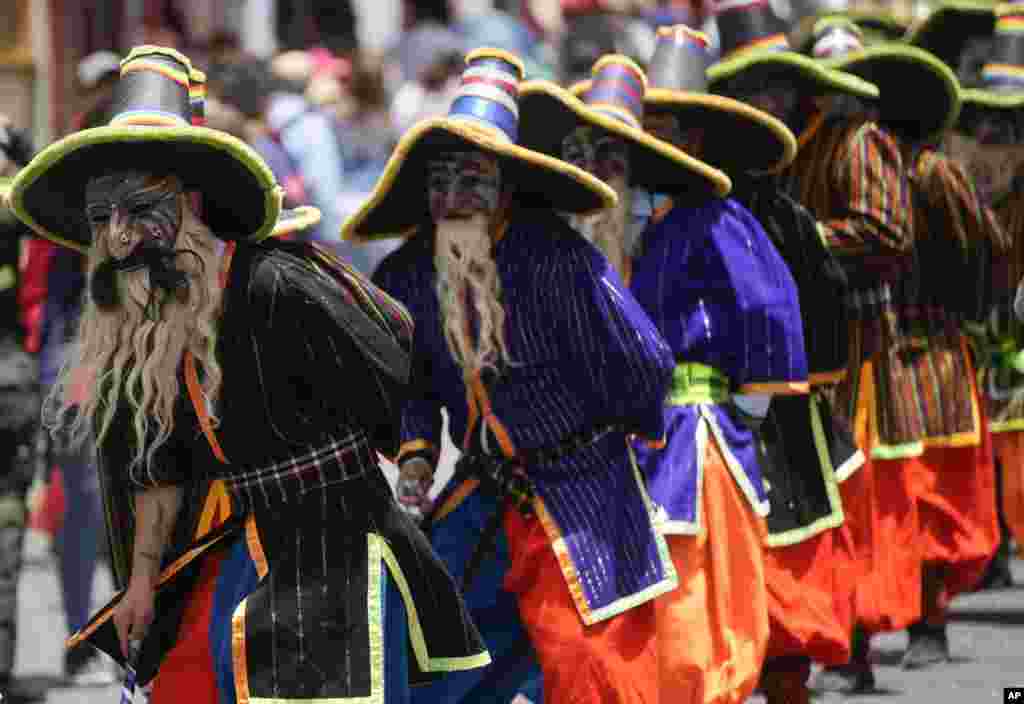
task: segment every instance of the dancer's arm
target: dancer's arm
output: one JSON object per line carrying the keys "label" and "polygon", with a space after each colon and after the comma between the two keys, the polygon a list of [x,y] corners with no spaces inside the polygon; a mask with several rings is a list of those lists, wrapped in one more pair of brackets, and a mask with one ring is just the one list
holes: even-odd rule
{"label": "dancer's arm", "polygon": [[177,486],[162,486],[146,489],[136,494],[136,514],[134,544],[131,574],[126,592],[117,606],[113,617],[123,653],[129,654],[128,644],[130,640],[141,640],[153,619],[154,613],[154,593],[163,555],[168,543],[181,502],[182,488]]}

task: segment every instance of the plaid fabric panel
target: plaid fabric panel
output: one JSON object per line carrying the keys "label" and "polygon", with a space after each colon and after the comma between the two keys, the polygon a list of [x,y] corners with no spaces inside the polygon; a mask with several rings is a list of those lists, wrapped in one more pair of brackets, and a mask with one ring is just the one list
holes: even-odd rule
{"label": "plaid fabric panel", "polygon": [[306,452],[289,456],[262,467],[225,478],[229,491],[248,506],[285,502],[309,491],[362,476],[370,469],[378,465],[366,432],[356,431],[333,439],[328,443],[319,447],[308,447]]}

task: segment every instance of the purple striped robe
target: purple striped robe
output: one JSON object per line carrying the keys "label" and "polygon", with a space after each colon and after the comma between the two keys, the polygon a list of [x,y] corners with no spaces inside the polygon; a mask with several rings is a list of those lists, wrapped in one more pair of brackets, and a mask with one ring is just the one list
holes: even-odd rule
{"label": "purple striped robe", "polygon": [[[506,312],[506,336],[513,363],[487,385],[493,410],[518,450],[554,447],[575,435],[586,435],[603,426],[620,425],[624,428],[553,462],[531,465],[527,469],[538,490],[541,515],[584,624],[598,623],[675,587],[676,580],[663,538],[654,530],[648,500],[627,442],[627,431],[658,440],[664,433],[662,407],[673,369],[672,352],[602,254],[550,211],[518,211],[493,250],[501,282],[501,296]],[[414,396],[406,406],[402,426],[403,448],[398,460],[426,447],[440,447],[441,407],[449,411],[451,432],[458,442],[465,436],[468,419],[466,392],[462,371],[452,358],[441,330],[430,232],[424,231],[390,255],[376,272],[375,282],[408,306],[416,322],[414,345]],[[498,443],[492,436],[488,445],[497,451]]]}

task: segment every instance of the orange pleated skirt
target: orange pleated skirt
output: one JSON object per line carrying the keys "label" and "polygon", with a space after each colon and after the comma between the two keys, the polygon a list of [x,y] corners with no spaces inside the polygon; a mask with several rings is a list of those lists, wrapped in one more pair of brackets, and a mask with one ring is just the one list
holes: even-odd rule
{"label": "orange pleated skirt", "polygon": [[844,665],[850,658],[850,640],[854,623],[853,593],[856,585],[857,563],[850,535],[832,528],[802,542],[790,546],[765,548],[765,570],[770,628],[767,657],[805,656],[826,666]]}
{"label": "orange pleated skirt", "polygon": [[681,586],[655,600],[658,641],[658,674],[662,704],[720,704],[745,702],[756,687],[763,664],[768,637],[768,599],[765,588],[764,547],[766,532],[764,519],[756,515],[732,477],[712,434],[706,450],[700,510],[703,518],[703,532],[698,535],[667,535],[668,544]]}
{"label": "orange pleated skirt", "polygon": [[994,464],[990,437],[987,427],[982,426],[982,445],[970,447],[929,447],[923,455],[908,461],[914,483],[913,488],[918,504],[923,562],[943,566],[943,605],[955,596],[973,589],[981,579],[1000,542],[1000,532],[997,513]]}
{"label": "orange pleated skirt", "polygon": [[854,429],[855,440],[867,459],[860,469],[839,486],[846,519],[839,529],[843,541],[852,545],[856,555],[856,583],[851,595],[854,620],[870,633],[902,630],[921,618],[921,587],[923,552],[921,543],[918,505],[914,492],[913,459],[878,459],[870,456],[877,445],[873,371],[870,361],[862,365]]}
{"label": "orange pleated skirt", "polygon": [[995,458],[999,461],[1001,467],[1002,485],[1002,507],[1005,521],[1018,546],[1019,555],[1024,556],[1024,430],[992,434],[991,439]]}
{"label": "orange pleated skirt", "polygon": [[657,647],[653,603],[649,601],[602,622],[589,626],[584,625],[578,613],[547,535],[538,519],[527,520],[515,509],[505,512],[504,523],[509,549],[510,567],[504,582],[505,589],[516,594],[521,618],[536,652],[543,675],[545,704],[659,704],[676,704],[674,699],[659,700]]}

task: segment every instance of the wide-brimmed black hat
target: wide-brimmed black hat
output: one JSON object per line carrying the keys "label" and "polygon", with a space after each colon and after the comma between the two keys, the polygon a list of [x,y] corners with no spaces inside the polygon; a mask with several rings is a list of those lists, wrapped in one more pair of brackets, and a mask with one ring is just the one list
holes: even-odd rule
{"label": "wide-brimmed black hat", "polygon": [[[702,159],[729,172],[735,170],[741,173],[771,173],[785,168],[795,157],[797,145],[795,136],[785,124],[770,114],[735,99],[709,93],[706,71],[712,60],[707,35],[683,25],[660,27],[657,32],[656,47],[648,67],[648,88],[644,100],[645,114],[672,113],[683,127],[699,127],[703,132]],[[742,148],[737,148],[737,140],[742,140]]]}
{"label": "wide-brimmed black hat", "polygon": [[1024,106],[1024,2],[999,4],[996,8],[990,52],[978,76],[966,79],[963,94],[964,107],[997,110],[1018,110]]}
{"label": "wide-brimmed black hat", "polygon": [[469,53],[459,90],[446,117],[427,119],[414,126],[401,138],[368,200],[342,224],[342,239],[360,241],[407,236],[430,218],[427,194],[427,162],[445,151],[477,150],[493,155],[502,165],[502,176],[514,184],[517,195],[566,212],[586,213],[599,211],[617,204],[617,195],[608,185],[584,171],[559,159],[519,145],[519,95],[524,69],[518,57],[498,49],[482,48]]}
{"label": "wide-brimmed black hat", "polygon": [[811,49],[813,57],[829,67],[856,75],[877,86],[880,93],[877,101],[881,121],[913,140],[928,140],[954,125],[960,109],[960,88],[954,72],[939,59],[925,50],[897,41],[882,41],[866,46],[864,32],[851,18],[840,16],[830,16],[818,21],[813,30],[814,43]]}
{"label": "wide-brimmed black hat", "polygon": [[661,193],[684,193],[693,198],[725,196],[731,189],[731,181],[726,174],[643,130],[644,95],[646,90],[646,76],[640,67],[628,57],[612,54],[600,59],[592,68],[591,89],[578,97],[548,81],[530,81],[522,84],[520,94],[520,145],[554,156],[560,156],[563,140],[580,125],[596,126],[625,140],[630,150],[630,184]]}
{"label": "wide-brimmed black hat", "polygon": [[87,182],[97,175],[124,170],[156,170],[180,177],[186,190],[202,193],[203,221],[221,239],[256,241],[272,235],[280,217],[283,194],[267,164],[245,143],[221,131],[202,126],[206,76],[192,66],[188,58],[173,49],[144,45],[133,50],[121,64],[121,77],[115,91],[111,121],[106,125],[76,132],[48,146],[17,174],[8,197],[15,215],[39,235],[83,252],[89,248],[93,236],[85,214],[85,190]]}
{"label": "wide-brimmed black hat", "polygon": [[922,20],[910,28],[905,39],[908,44],[926,50],[955,70],[967,42],[973,37],[987,37],[992,35],[996,21],[995,7],[993,3],[968,0],[953,0],[939,4]]}
{"label": "wide-brimmed black hat", "polygon": [[829,68],[809,57],[792,50],[788,40],[786,24],[774,14],[768,0],[724,0],[718,4],[716,16],[721,56],[720,60],[708,68],[707,73],[709,89],[713,90],[722,82],[739,74],[751,72],[766,76],[783,76],[803,95],[843,93],[865,98],[878,98],[878,88],[858,77]]}

